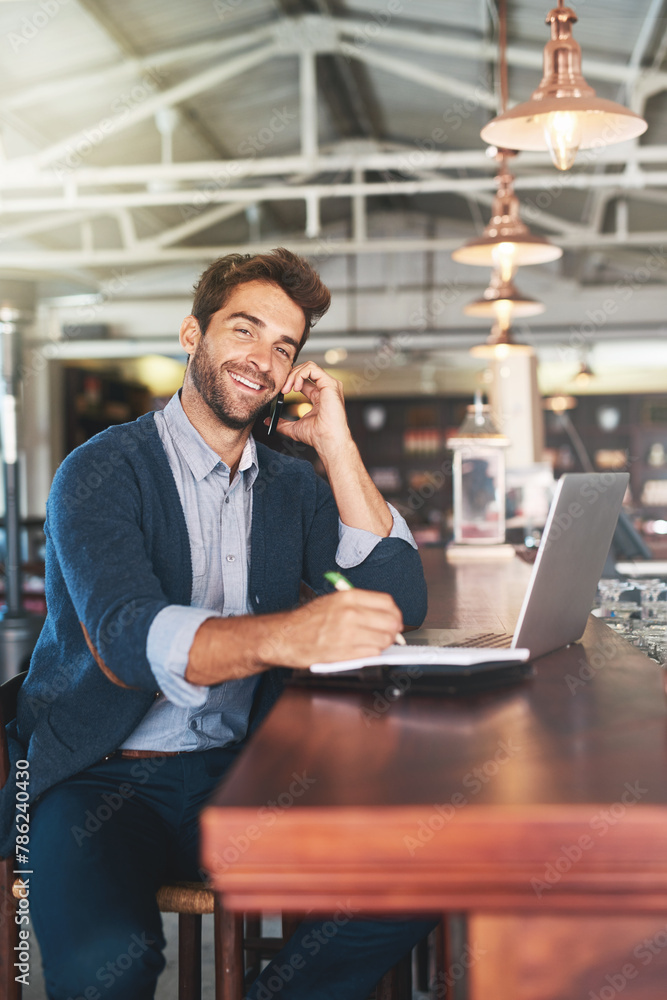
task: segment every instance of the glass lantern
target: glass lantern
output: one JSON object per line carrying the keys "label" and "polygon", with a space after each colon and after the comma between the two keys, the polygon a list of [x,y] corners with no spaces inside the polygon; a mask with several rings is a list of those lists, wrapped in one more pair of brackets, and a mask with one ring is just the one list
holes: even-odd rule
{"label": "glass lantern", "polygon": [[448,447],[454,451],[453,473],[454,539],[456,544],[475,545],[503,544],[505,540],[505,449],[510,443],[507,437],[501,434],[493,423],[490,406],[482,404],[480,395],[476,394],[475,403],[467,407],[467,413],[457,435],[448,439]]}

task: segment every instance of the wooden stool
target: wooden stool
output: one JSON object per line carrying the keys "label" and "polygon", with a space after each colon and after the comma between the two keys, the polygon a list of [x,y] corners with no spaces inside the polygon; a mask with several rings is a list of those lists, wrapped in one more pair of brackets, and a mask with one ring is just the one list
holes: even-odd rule
{"label": "wooden stool", "polygon": [[[157,901],[161,912],[179,913],[178,928],[178,1000],[201,1000],[201,963],[202,915],[215,912],[215,904],[214,893],[201,882],[181,882],[163,885],[157,893]],[[216,974],[216,1000],[220,1000],[218,988]],[[216,950],[216,973],[217,971],[217,948]]]}
{"label": "wooden stool", "polygon": [[[243,1000],[246,975],[252,980],[261,970],[261,960],[270,958],[277,953],[295,930],[299,920],[284,918],[282,937],[261,937],[261,917],[252,915],[246,917],[245,934],[243,916],[229,913],[220,907],[213,892],[201,883],[182,882],[163,885],[157,895],[160,911],[179,913],[178,968],[178,1000],[201,1000],[201,962],[202,916],[213,913],[215,922],[215,1000]],[[2,859],[0,878],[0,996],[5,1000],[21,1000],[22,988],[14,976],[14,947],[18,944],[17,929],[14,918],[18,897],[14,887],[18,880],[13,876],[10,859]],[[383,977],[377,988],[376,1000],[409,1000],[411,993],[411,963],[408,955]]]}

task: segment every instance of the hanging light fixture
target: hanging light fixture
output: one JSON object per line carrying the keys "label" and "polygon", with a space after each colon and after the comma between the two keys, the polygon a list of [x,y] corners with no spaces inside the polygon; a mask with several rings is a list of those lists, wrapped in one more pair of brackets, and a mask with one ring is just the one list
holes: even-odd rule
{"label": "hanging light fixture", "polygon": [[[543,263],[561,258],[563,251],[542,237],[533,235],[520,218],[518,199],[514,192],[512,175],[508,167],[508,159],[516,155],[511,149],[499,148],[494,152],[500,168],[496,177],[497,191],[492,203],[491,218],[481,237],[470,241],[452,254],[454,261],[493,268],[490,282],[481,299],[469,304],[464,310],[469,315],[492,316],[495,321],[488,339],[484,344],[474,346],[469,353],[476,357],[500,359],[512,353],[533,355],[532,347],[514,343],[511,330],[511,317],[535,315],[544,311],[544,304],[520,295],[512,280],[516,268],[521,265]],[[499,82],[501,109],[506,110],[508,102],[508,80],[506,51],[507,37],[506,0],[499,0]]]}
{"label": "hanging light fixture", "polygon": [[495,322],[487,341],[482,344],[473,346],[469,353],[474,357],[499,360],[512,354],[534,355],[534,351],[530,345],[518,344],[514,341],[511,329],[508,325],[503,325],[499,322]]}
{"label": "hanging light fixture", "polygon": [[581,70],[581,48],[572,36],[572,25],[578,20],[574,11],[558,0],[558,6],[549,12],[545,22],[551,26],[551,38],[544,48],[544,67],[542,81],[529,100],[501,113],[482,129],[481,138],[488,143],[516,150],[549,151],[556,168],[567,171],[573,164],[578,150],[612,144],[638,137],[647,129],[647,121],[621,104],[597,97],[593,88],[586,83]]}
{"label": "hanging light fixture", "polygon": [[507,150],[500,150],[497,155],[501,165],[496,177],[497,191],[493,200],[491,218],[480,237],[475,238],[453,252],[451,257],[458,262],[478,266],[490,266],[499,270],[502,281],[510,282],[516,268],[520,266],[549,262],[561,258],[563,251],[545,238],[532,233],[520,219],[518,199],[514,192],[512,175],[507,166],[507,159],[510,154]]}
{"label": "hanging light fixture", "polygon": [[509,327],[512,317],[526,317],[540,314],[545,311],[545,305],[541,302],[521,294],[514,284],[512,280],[504,281],[499,269],[493,269],[490,282],[480,299],[475,300],[464,307],[464,313],[470,316],[495,318],[501,325]]}
{"label": "hanging light fixture", "polygon": [[572,382],[576,383],[579,386],[583,386],[588,385],[593,378],[595,378],[595,374],[586,359],[581,361],[578,371],[573,377]]}

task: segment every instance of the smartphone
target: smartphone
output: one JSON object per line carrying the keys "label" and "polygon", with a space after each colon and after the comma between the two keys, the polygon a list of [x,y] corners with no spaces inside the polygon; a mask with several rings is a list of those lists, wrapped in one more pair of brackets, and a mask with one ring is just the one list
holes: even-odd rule
{"label": "smartphone", "polygon": [[270,422],[268,428],[268,436],[271,436],[275,434],[278,421],[280,417],[283,405],[284,397],[282,393],[278,393],[271,403],[270,414]]}

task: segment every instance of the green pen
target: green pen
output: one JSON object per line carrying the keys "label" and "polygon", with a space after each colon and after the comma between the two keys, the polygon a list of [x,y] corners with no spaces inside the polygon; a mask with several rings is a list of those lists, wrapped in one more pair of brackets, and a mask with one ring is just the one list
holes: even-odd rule
{"label": "green pen", "polygon": [[[353,584],[341,573],[334,571],[324,572],[324,578],[338,591],[347,591],[355,589]],[[395,639],[396,644],[407,645],[405,638],[401,633],[397,633]]]}

